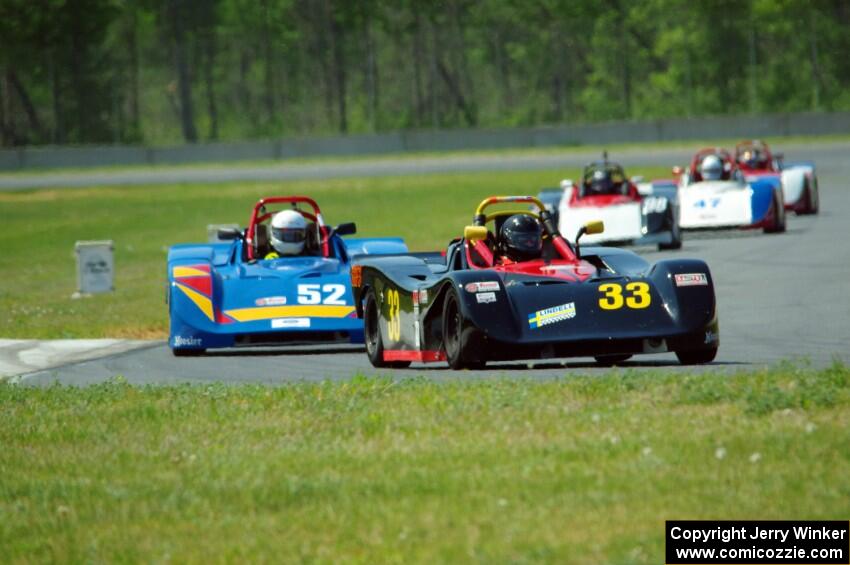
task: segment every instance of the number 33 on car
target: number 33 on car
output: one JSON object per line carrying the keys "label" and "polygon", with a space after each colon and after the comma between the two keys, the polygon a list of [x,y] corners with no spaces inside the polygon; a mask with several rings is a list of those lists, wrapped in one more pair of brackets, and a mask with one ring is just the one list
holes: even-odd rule
{"label": "number 33 on car", "polygon": [[[381,257],[363,256],[353,262],[351,276],[357,315],[363,318],[367,355],[373,365],[402,367],[415,362],[447,361],[451,368],[482,368],[488,361],[561,357],[594,357],[602,364],[621,362],[636,354],[674,352],[682,363],[706,363],[714,360],[719,344],[715,294],[710,270],[703,261],[681,258],[651,264],[632,252],[617,248],[596,247],[580,248],[579,237],[585,233],[598,233],[605,228],[598,222],[586,224],[572,242],[565,240],[541,202],[532,196],[488,197],[475,212],[473,222],[443,252],[402,254]],[[535,256],[517,261],[499,255],[505,247],[495,234],[504,234],[503,224],[516,216],[531,216],[543,232]],[[523,203],[521,208],[488,212],[490,204]]]}

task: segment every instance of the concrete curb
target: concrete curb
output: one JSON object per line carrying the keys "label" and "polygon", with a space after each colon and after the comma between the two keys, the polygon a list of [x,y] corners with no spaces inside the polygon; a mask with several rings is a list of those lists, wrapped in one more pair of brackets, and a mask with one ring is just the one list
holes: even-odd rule
{"label": "concrete curb", "polygon": [[0,381],[18,382],[27,374],[78,362],[100,358],[155,345],[162,342],[157,340],[90,339],[39,340],[27,339],[0,339]]}

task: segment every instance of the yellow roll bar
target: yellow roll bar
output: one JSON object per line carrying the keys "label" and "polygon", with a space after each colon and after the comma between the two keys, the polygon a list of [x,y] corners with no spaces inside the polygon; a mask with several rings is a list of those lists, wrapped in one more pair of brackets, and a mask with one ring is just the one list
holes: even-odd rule
{"label": "yellow roll bar", "polygon": [[[486,199],[481,202],[476,210],[476,216],[482,215],[487,207],[494,204],[503,203],[516,203],[518,202],[531,203],[535,205],[541,210],[545,210],[545,207],[539,199],[533,196],[494,196]],[[520,213],[529,213],[529,211],[523,211]]]}

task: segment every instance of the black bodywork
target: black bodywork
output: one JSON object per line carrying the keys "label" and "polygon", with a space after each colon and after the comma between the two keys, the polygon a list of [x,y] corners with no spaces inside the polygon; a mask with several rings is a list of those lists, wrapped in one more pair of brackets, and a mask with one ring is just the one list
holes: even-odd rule
{"label": "black bodywork", "polygon": [[[596,274],[581,282],[495,269],[470,269],[464,249],[465,240],[456,240],[449,245],[446,254],[416,254],[356,258],[352,277],[358,316],[364,317],[368,355],[375,366],[404,366],[413,361],[437,361],[447,359],[453,368],[481,368],[487,361],[582,356],[592,356],[602,363],[622,361],[634,354],[674,351],[683,363],[705,363],[714,359],[719,342],[714,286],[708,266],[703,261],[688,259],[665,260],[652,265],[630,251],[607,247],[588,247],[581,250],[581,259],[596,267]],[[644,283],[652,300],[645,308],[602,309],[601,304],[608,299],[601,285],[618,285],[622,292],[631,283]],[[572,305],[573,316],[534,328],[529,318],[544,310]],[[676,275],[699,275],[700,285],[676,285]]]}

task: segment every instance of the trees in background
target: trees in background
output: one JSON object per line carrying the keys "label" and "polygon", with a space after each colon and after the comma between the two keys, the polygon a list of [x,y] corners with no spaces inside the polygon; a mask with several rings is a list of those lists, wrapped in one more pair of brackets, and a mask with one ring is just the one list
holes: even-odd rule
{"label": "trees in background", "polygon": [[493,127],[735,113],[850,109],[850,4],[843,0],[691,0],[320,0],[3,0],[0,4],[0,146],[54,143],[171,143],[337,133],[377,132],[409,128]]}

